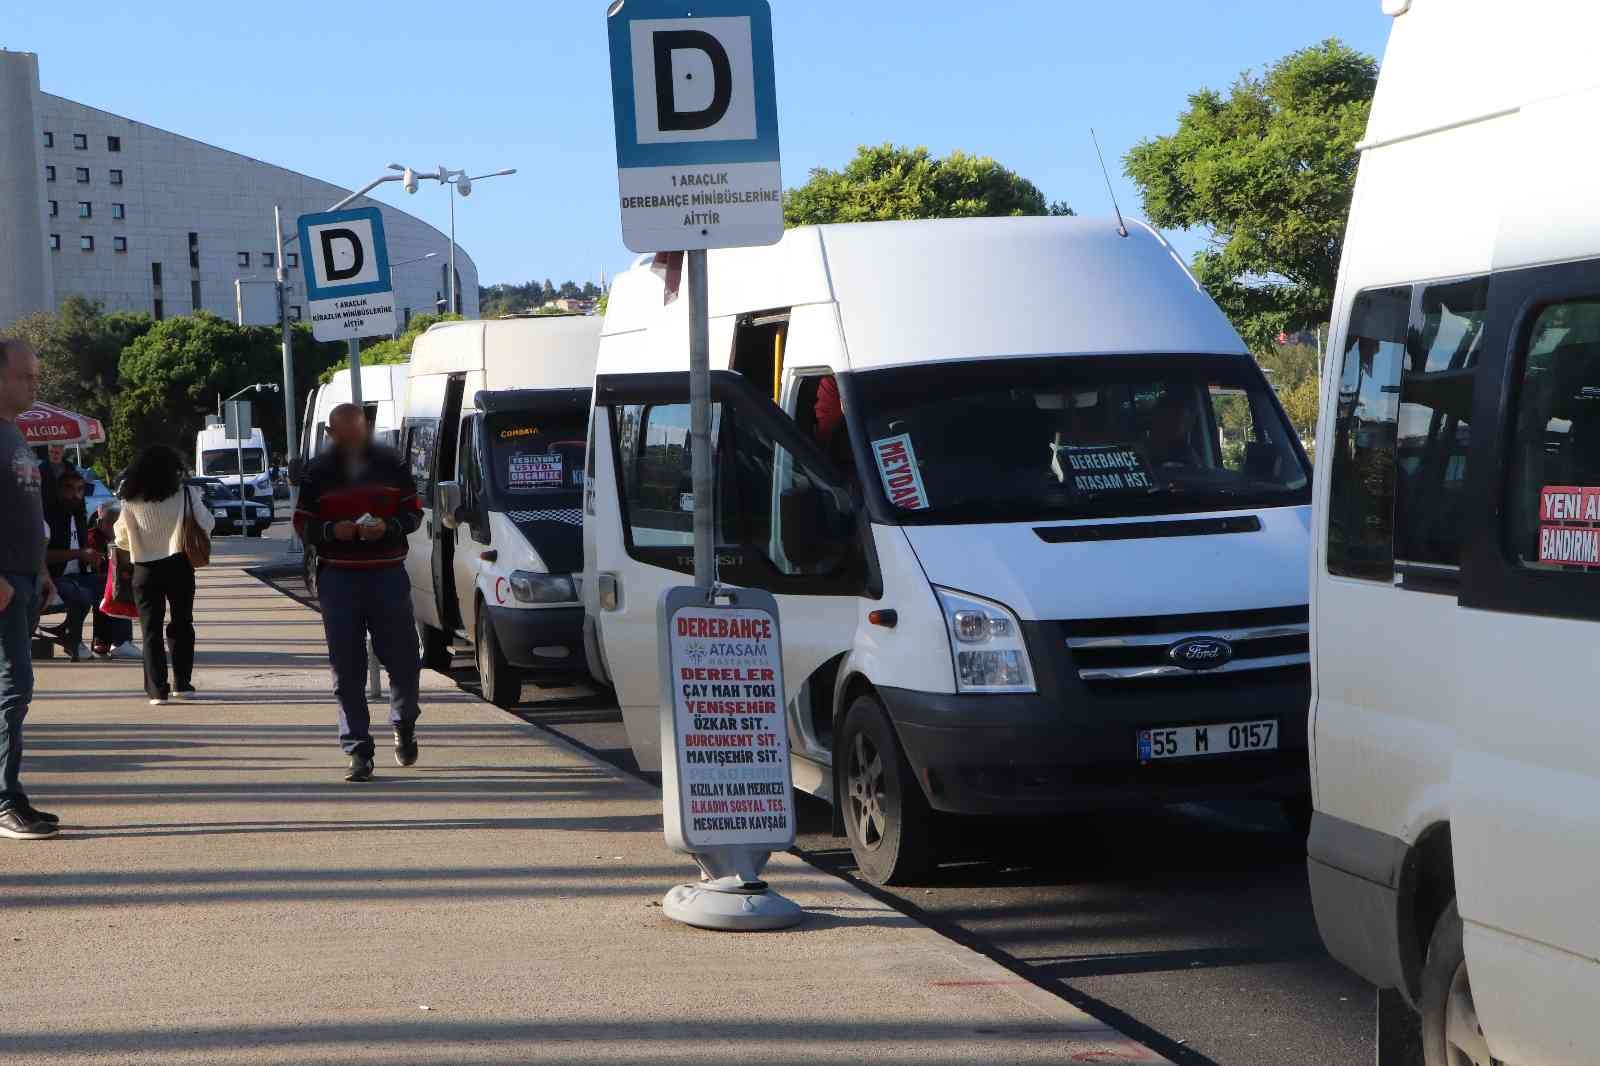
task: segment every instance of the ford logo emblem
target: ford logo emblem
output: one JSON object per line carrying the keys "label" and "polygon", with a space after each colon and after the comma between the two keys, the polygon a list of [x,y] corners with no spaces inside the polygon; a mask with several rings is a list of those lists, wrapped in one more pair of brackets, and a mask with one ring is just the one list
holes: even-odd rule
{"label": "ford logo emblem", "polygon": [[1234,653],[1232,645],[1218,637],[1191,637],[1173,644],[1167,649],[1167,657],[1172,664],[1185,669],[1199,672],[1218,668],[1231,661]]}

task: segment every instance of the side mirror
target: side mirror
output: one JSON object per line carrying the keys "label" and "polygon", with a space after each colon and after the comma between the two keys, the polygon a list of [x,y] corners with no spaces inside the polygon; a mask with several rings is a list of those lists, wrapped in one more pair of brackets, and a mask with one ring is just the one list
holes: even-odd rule
{"label": "side mirror", "polygon": [[453,530],[459,526],[461,520],[462,492],[460,483],[452,480],[438,483],[436,491],[436,509],[438,518],[445,528]]}
{"label": "side mirror", "polygon": [[803,481],[781,492],[779,508],[782,550],[789,562],[804,569],[813,569],[840,555],[839,530],[847,524],[832,505],[832,498],[809,483]]}

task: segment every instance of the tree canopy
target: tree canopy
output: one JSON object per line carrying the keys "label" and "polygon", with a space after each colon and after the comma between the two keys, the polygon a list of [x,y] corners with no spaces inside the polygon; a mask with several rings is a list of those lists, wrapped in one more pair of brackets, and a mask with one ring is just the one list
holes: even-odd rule
{"label": "tree canopy", "polygon": [[926,147],[913,148],[887,144],[862,147],[842,170],[815,168],[806,184],[785,193],[784,206],[787,226],[875,221],[1037,215],[1074,213],[1065,203],[1050,204],[1036,185],[988,157],[973,156],[957,150],[947,157],[935,158]]}
{"label": "tree canopy", "polygon": [[1141,189],[1146,217],[1157,227],[1210,230],[1209,245],[1195,259],[1196,274],[1253,348],[1262,350],[1282,331],[1292,332],[1328,321],[1358,161],[1356,147],[1365,130],[1378,72],[1377,60],[1332,39],[1280,59],[1259,76],[1244,73],[1226,96],[1208,88],[1192,95],[1174,133],[1138,143],[1125,158],[1126,173]]}
{"label": "tree canopy", "polygon": [[119,361],[124,348],[156,324],[148,313],[120,311],[104,314],[100,305],[77,295],[66,297],[57,312],[36,312],[18,321],[6,332],[28,343],[40,356],[40,394],[45,400],[100,420],[109,427],[112,421],[114,399],[120,383]]}

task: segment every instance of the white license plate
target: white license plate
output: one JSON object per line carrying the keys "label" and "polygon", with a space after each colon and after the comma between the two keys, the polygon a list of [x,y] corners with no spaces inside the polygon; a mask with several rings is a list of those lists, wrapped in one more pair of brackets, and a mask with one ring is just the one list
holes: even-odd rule
{"label": "white license plate", "polygon": [[1142,762],[1163,759],[1224,755],[1256,751],[1275,750],[1279,747],[1278,724],[1275,720],[1255,721],[1194,726],[1166,727],[1140,730],[1138,736],[1138,759]]}

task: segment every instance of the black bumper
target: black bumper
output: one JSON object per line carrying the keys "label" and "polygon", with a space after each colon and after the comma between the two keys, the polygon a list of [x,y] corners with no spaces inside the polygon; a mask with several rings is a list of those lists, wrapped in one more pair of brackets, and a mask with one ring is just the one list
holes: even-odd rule
{"label": "black bumper", "polygon": [[[1419,972],[1421,960],[1413,923],[1400,911],[1400,886],[1410,849],[1404,841],[1319,812],[1314,815],[1308,842],[1308,877],[1318,929],[1331,956],[1379,988],[1399,988],[1409,999],[1418,991],[1410,986],[1406,974]],[[1407,945],[1413,946],[1408,959]]]}
{"label": "black bumper", "polygon": [[[529,610],[497,606],[488,606],[489,619],[503,654],[511,665],[530,672],[567,673],[583,673],[588,669],[583,639],[584,612],[581,606]],[[556,654],[557,649],[565,654]]]}

